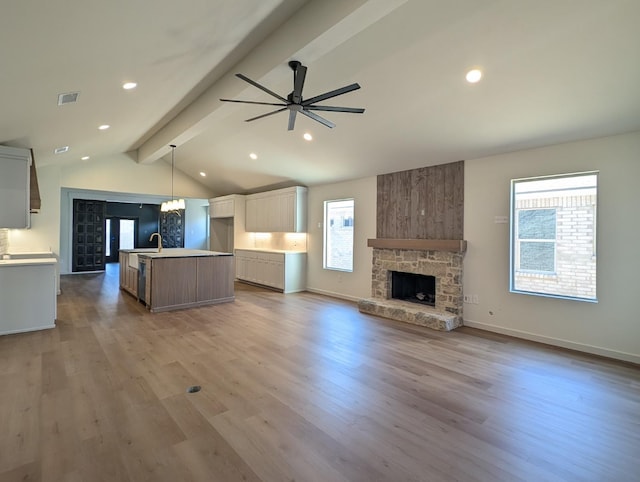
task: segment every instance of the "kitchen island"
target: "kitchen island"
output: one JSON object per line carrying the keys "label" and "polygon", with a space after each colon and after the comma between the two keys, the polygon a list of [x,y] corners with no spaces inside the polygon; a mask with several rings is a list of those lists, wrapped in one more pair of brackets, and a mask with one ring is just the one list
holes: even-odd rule
{"label": "kitchen island", "polygon": [[235,272],[233,255],[228,253],[180,248],[165,248],[160,251],[153,249],[120,250],[120,286],[143,302],[152,313],[234,301],[234,282]]}

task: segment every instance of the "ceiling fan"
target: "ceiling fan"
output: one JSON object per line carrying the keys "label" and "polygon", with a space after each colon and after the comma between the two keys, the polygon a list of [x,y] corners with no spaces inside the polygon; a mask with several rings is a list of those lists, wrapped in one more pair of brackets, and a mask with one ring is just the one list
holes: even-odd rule
{"label": "ceiling fan", "polygon": [[307,68],[298,61],[292,60],[288,64],[293,71],[293,90],[286,98],[279,95],[258,83],[239,73],[235,75],[241,79],[271,95],[282,102],[275,103],[226,99],[220,101],[275,106],[281,107],[275,110],[246,120],[248,122],[263,118],[289,109],[288,130],[293,130],[298,112],[330,128],[336,127],[334,123],[320,116],[312,111],[322,111],[356,113],[363,113],[365,108],[340,107],[316,105],[316,103],[359,89],[360,85],[356,83],[315,96],[308,99],[303,99],[302,94]]}

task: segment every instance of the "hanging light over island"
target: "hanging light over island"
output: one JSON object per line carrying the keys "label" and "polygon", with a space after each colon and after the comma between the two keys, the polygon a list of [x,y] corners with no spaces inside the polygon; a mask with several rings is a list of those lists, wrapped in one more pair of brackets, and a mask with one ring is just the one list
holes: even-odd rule
{"label": "hanging light over island", "polygon": [[174,161],[175,151],[176,145],[169,145],[172,149],[171,158],[171,201],[166,201],[161,204],[161,212],[169,212],[183,210],[185,209],[185,199],[174,199],[174,190],[173,186],[174,182]]}

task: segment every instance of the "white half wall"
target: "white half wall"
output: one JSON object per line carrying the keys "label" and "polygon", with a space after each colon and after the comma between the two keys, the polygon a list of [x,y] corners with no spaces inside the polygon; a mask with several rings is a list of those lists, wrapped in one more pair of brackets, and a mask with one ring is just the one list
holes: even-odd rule
{"label": "white half wall", "polygon": [[[356,180],[310,187],[308,191],[307,290],[310,291],[355,301],[370,297],[371,291],[372,257],[372,248],[367,248],[367,239],[376,237],[376,201],[377,179],[375,176]],[[354,272],[346,272],[323,269],[323,240],[324,200],[354,198]]]}
{"label": "white half wall", "polygon": [[[637,251],[637,241],[640,237],[640,221],[637,185],[640,178],[640,132],[570,143],[473,160],[465,162],[464,238],[469,242],[464,261],[464,294],[478,295],[479,304],[464,304],[465,325],[625,360],[640,363],[640,315],[635,298],[640,272],[640,257]],[[510,216],[510,179],[523,177],[580,172],[599,170],[597,245],[597,303],[585,302],[509,293],[509,224],[495,224],[494,216]]]}

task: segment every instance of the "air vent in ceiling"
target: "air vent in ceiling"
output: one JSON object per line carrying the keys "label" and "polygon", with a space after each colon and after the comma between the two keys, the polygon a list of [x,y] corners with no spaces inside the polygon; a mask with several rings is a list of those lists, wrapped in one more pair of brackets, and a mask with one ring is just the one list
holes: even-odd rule
{"label": "air vent in ceiling", "polygon": [[54,150],[54,154],[61,154],[66,152],[69,150],[69,146],[62,146],[64,147],[59,147],[55,149]]}
{"label": "air vent in ceiling", "polygon": [[77,102],[78,96],[79,96],[79,92],[68,92],[70,93],[65,93],[59,94],[58,99],[58,105],[63,105]]}

